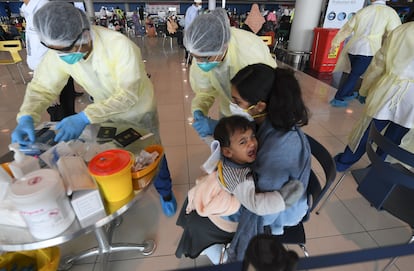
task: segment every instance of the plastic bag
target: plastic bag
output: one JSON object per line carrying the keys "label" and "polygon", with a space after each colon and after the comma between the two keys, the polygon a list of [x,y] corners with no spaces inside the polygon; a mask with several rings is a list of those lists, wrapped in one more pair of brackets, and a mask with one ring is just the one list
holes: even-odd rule
{"label": "plastic bag", "polygon": [[36,271],[34,270],[43,271],[53,271],[57,270],[60,259],[60,252],[59,247],[56,246],[52,247],[27,251],[12,252],[8,252],[0,255],[0,271]]}

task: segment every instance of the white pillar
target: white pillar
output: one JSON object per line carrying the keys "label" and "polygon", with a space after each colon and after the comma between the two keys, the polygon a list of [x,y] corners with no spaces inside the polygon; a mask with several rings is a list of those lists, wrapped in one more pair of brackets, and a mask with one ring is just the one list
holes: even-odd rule
{"label": "white pillar", "polygon": [[319,21],[321,14],[322,4],[323,0],[296,0],[294,16],[289,37],[288,50],[296,52],[310,52],[311,50],[313,39],[313,29],[318,26]]}
{"label": "white pillar", "polygon": [[93,1],[91,0],[84,0],[87,16],[88,16],[90,21],[93,22],[95,21],[95,14],[93,5]]}
{"label": "white pillar", "polygon": [[208,9],[210,10],[214,10],[216,7],[216,0],[208,0]]}

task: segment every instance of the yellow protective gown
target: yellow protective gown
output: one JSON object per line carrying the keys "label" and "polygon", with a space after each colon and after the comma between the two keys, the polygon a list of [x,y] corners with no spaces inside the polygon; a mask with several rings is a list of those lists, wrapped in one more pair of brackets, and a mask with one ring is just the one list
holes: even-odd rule
{"label": "yellow protective gown", "polygon": [[213,104],[216,98],[218,99],[220,112],[223,116],[230,116],[229,103],[231,100],[231,86],[230,81],[238,71],[248,65],[256,63],[263,63],[276,68],[276,62],[270,53],[268,46],[257,36],[250,32],[243,30],[231,27],[231,36],[228,45],[228,50],[223,62],[209,72],[202,71],[194,61],[190,68],[190,82],[192,89],[196,94],[192,101],[192,113],[196,110],[201,110],[207,116],[210,108]]}
{"label": "yellow protective gown", "polygon": [[70,76],[90,95],[94,98],[94,102],[86,107],[84,111],[91,124],[109,121],[126,123],[152,132],[159,136],[158,125],[158,119],[154,95],[153,86],[147,75],[139,48],[123,34],[98,26],[91,26],[93,49],[88,58],[71,65],[61,60],[55,50],[49,50],[35,71],[32,81],[28,84],[23,103],[17,116],[18,118],[24,115],[31,115],[37,124],[40,120],[40,115],[51,102],[58,98],[60,92]]}
{"label": "yellow protective gown", "polygon": [[[351,134],[349,140],[349,145],[352,150],[357,146],[364,132],[368,127],[370,122],[373,118],[381,120],[390,120],[407,128],[414,128],[414,53],[414,22],[410,22],[402,25],[394,30],[385,41],[383,46],[377,53],[373,59],[367,71],[359,92],[361,96],[367,96],[364,113]],[[402,141],[401,146],[413,152],[414,152],[412,131],[410,131]]]}
{"label": "yellow protective gown", "polygon": [[[353,54],[359,55],[374,56],[381,46],[383,36],[386,35],[402,23],[395,10],[383,4],[376,4],[375,3],[362,9],[355,14],[339,31],[331,42],[331,47],[337,47],[343,41],[352,34],[352,36],[346,44],[342,51],[335,68],[334,72],[344,71],[349,72],[351,67],[348,55],[350,48],[354,50]],[[357,53],[360,49],[363,53]],[[368,44],[368,48],[364,48]]]}

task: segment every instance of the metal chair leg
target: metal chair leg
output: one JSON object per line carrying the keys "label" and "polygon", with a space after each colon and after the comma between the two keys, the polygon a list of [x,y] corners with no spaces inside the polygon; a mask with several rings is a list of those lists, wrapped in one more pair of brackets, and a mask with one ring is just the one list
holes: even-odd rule
{"label": "metal chair leg", "polygon": [[23,75],[21,64],[21,63],[22,62],[16,64],[16,65],[21,78],[23,82],[23,84],[26,84],[26,81]]}
{"label": "metal chair leg", "polygon": [[228,248],[230,244],[231,243],[226,243],[228,244],[223,244],[223,248],[222,246],[219,262],[219,264],[224,264],[225,262],[225,255]]}
{"label": "metal chair leg", "polygon": [[163,46],[164,48],[165,41],[168,37],[170,41],[170,46],[172,50],[173,48],[173,38],[171,36],[167,36],[164,32],[163,37]]}
{"label": "metal chair leg", "polygon": [[319,208],[316,212],[316,214],[319,214],[322,209],[326,203],[330,198],[339,186],[345,177],[350,171],[345,171],[343,174],[332,189],[326,197],[321,204]]}
{"label": "metal chair leg", "polygon": [[306,248],[305,244],[298,244],[300,248],[301,248],[303,252],[305,257],[309,257],[309,254]]}

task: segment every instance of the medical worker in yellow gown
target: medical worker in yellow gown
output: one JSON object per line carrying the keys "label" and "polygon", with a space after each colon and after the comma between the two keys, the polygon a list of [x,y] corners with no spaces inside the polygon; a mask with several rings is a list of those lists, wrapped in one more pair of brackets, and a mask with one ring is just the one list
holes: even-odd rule
{"label": "medical worker in yellow gown", "polygon": [[414,151],[413,139],[414,115],[414,28],[414,22],[410,22],[402,25],[395,29],[384,42],[384,44],[374,57],[367,71],[360,90],[360,101],[364,103],[366,98],[366,104],[364,112],[350,135],[349,142],[344,152],[335,156],[336,167],[338,171],[345,171],[353,164],[359,160],[365,152],[369,128],[369,124],[373,123],[379,131],[384,130],[384,136],[396,144],[410,151]]}
{"label": "medical worker in yellow gown", "polygon": [[217,121],[208,117],[209,110],[217,99],[221,116],[226,116],[233,115],[229,107],[231,99],[231,90],[230,81],[238,71],[248,65],[256,63],[263,63],[276,68],[276,63],[270,52],[268,47],[259,37],[252,33],[247,31],[231,27],[226,11],[221,8],[217,8],[209,13],[197,16],[192,23],[186,30],[184,34],[184,46],[192,55],[194,59],[190,68],[190,83],[195,95],[193,99],[191,108],[193,113],[194,119],[193,126],[201,137],[212,135]]}
{"label": "medical worker in yellow gown", "polygon": [[[49,48],[34,73],[34,77],[27,87],[23,103],[17,116],[17,126],[12,134],[12,141],[24,144],[35,141],[34,124],[39,122],[41,114],[49,104],[59,96],[60,92],[70,76],[90,95],[94,98],[94,102],[86,107],[82,112],[65,118],[56,125],[57,133],[54,141],[66,141],[78,138],[88,124],[100,123],[110,121],[116,123],[126,123],[132,126],[145,129],[154,133],[159,140],[159,126],[153,86],[147,75],[141,56],[140,49],[130,40],[125,35],[99,26],[91,26],[85,13],[66,2],[53,1],[45,5],[34,14],[34,24],[38,32],[42,44]],[[160,171],[154,183],[159,193],[164,213],[168,216],[172,216],[176,210],[176,201],[171,189],[171,180],[166,160],[163,158]]]}
{"label": "medical worker in yellow gown", "polygon": [[331,48],[331,52],[334,52],[341,42],[350,37],[338,59],[335,69],[336,72],[341,71],[349,72],[348,78],[336,93],[334,98],[329,103],[335,107],[347,107],[349,101],[357,97],[358,93],[353,91],[360,77],[364,74],[376,52],[380,49],[384,37],[388,35],[392,30],[401,25],[401,21],[396,11],[387,5],[385,0],[369,0],[372,4],[360,10],[341,28],[332,41]]}

